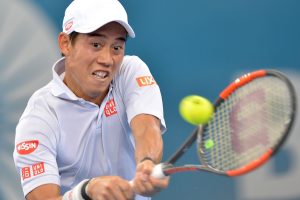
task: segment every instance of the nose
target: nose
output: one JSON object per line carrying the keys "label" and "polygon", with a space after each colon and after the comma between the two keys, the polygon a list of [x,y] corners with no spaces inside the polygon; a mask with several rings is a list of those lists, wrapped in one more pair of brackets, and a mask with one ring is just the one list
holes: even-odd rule
{"label": "nose", "polygon": [[97,62],[102,65],[106,67],[109,67],[113,65],[113,56],[110,48],[108,47],[104,47],[101,51],[100,50],[97,58]]}

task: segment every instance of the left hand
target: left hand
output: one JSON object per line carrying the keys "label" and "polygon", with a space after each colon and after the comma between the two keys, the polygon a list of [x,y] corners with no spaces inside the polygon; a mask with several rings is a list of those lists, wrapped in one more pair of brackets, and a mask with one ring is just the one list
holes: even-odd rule
{"label": "left hand", "polygon": [[136,174],[133,180],[133,189],[136,193],[141,195],[144,196],[150,197],[161,191],[163,189],[167,188],[169,183],[169,177],[162,179],[158,179],[151,176],[152,171],[155,165],[152,160],[145,160],[137,165]]}

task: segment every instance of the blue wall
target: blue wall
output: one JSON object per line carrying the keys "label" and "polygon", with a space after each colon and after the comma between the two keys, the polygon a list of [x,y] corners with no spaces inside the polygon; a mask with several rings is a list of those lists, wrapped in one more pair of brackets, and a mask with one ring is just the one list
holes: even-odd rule
{"label": "blue wall", "polygon": [[[158,0],[145,1],[140,0],[121,0],[128,12],[129,20],[137,35],[135,39],[130,39],[127,44],[127,54],[134,54],[139,56],[147,63],[160,86],[163,95],[165,114],[168,130],[164,136],[165,146],[165,158],[169,156],[189,133],[194,128],[182,120],[178,113],[178,104],[182,97],[191,94],[198,94],[214,101],[221,90],[239,74],[262,68],[274,68],[290,74],[299,92],[300,68],[300,28],[299,24],[300,14],[300,2],[296,0],[191,0],[184,1]],[[157,200],[170,199],[185,199],[189,200],[208,199],[239,200],[246,199],[257,200],[280,199],[291,200],[300,198],[300,193],[291,177],[295,176],[300,180],[299,168],[295,169],[292,165],[299,166],[300,161],[299,148],[292,143],[287,143],[286,149],[282,150],[274,160],[260,172],[256,172],[245,177],[233,179],[205,173],[186,173],[173,176],[169,188],[153,198]],[[50,0],[25,0],[26,4],[39,11],[42,18],[52,30],[50,38],[54,39],[60,30],[64,10],[71,1]],[[190,162],[198,162],[196,154],[193,147],[184,159],[179,163]],[[5,109],[0,112],[1,127],[5,121],[4,112],[10,112]],[[5,129],[13,135],[15,122]],[[50,73],[50,66],[44,66],[44,73]],[[294,131],[293,137],[299,139],[299,132]],[[5,60],[0,51],[1,64]],[[256,196],[251,196],[252,191],[258,191]],[[25,98],[20,103],[23,107],[26,103]],[[4,85],[0,84],[0,91],[4,90]],[[272,189],[278,198],[271,195]],[[282,185],[277,180],[281,180],[286,184]],[[12,150],[12,145],[4,148]],[[259,177],[267,179],[265,183]],[[281,190],[288,190],[287,195]],[[257,190],[263,187],[263,191]]]}

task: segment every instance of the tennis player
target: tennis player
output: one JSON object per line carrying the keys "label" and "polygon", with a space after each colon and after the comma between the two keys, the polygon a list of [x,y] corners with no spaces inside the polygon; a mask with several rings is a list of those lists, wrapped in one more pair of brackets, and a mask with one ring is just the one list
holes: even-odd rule
{"label": "tennis player", "polygon": [[136,56],[125,56],[125,46],[127,37],[135,37],[135,33],[128,23],[126,11],[118,0],[75,0],[66,8],[63,24],[63,30],[58,37],[58,44],[64,57],[58,60],[53,66],[53,79],[45,86],[35,92],[30,99],[25,110],[20,119],[16,129],[14,159],[17,170],[20,175],[24,195],[27,200],[80,200],[84,199],[103,200],[123,200],[127,199],[146,200],[164,188],[168,187],[168,179],[160,180],[150,176],[155,163],[159,163],[162,157],[163,143],[161,135],[165,130],[162,101],[160,91],[146,64]]}

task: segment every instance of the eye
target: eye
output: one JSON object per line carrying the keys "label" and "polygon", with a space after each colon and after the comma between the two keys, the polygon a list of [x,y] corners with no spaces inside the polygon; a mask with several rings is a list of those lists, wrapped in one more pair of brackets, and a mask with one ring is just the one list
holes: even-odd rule
{"label": "eye", "polygon": [[114,50],[121,50],[123,48],[120,46],[114,46],[114,48],[113,46]]}
{"label": "eye", "polygon": [[121,53],[123,50],[123,46],[119,45],[115,45],[117,46],[113,46],[113,51],[114,49],[115,54]]}
{"label": "eye", "polygon": [[103,46],[99,43],[95,42],[90,44],[93,46],[93,47],[98,49],[102,47]]}

